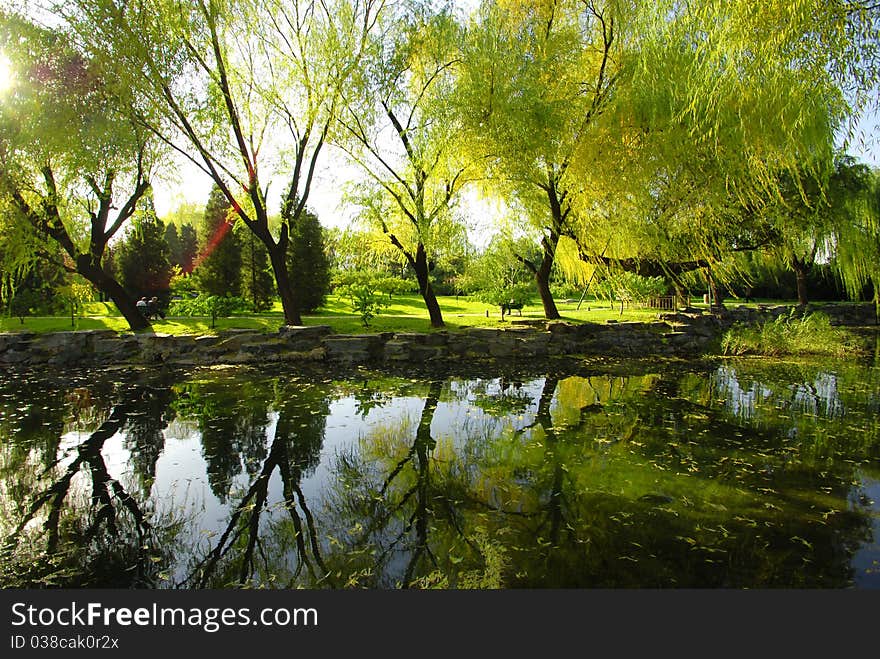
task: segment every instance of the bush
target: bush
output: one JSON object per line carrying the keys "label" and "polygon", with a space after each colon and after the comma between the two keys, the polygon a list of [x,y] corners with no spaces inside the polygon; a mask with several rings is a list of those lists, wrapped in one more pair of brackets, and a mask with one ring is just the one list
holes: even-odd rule
{"label": "bush", "polygon": [[557,283],[551,283],[550,287],[551,293],[555,299],[580,299],[584,291],[584,286],[579,286],[573,283],[572,283],[562,281]]}
{"label": "bush", "polygon": [[169,309],[169,314],[183,316],[211,316],[211,327],[215,327],[217,317],[226,317],[238,312],[244,312],[248,310],[248,302],[239,297],[227,296],[218,296],[202,294],[194,298],[173,301]]}
{"label": "bush", "polygon": [[479,301],[498,306],[511,301],[524,304],[529,304],[533,298],[534,292],[534,283],[527,283],[489,288],[482,290],[476,292],[473,297]]}
{"label": "bush", "polygon": [[347,297],[354,311],[360,313],[362,325],[367,328],[372,319],[387,307],[394,293],[405,292],[411,288],[411,284],[399,278],[368,271],[348,272],[338,275],[334,282],[335,292],[342,297]]}

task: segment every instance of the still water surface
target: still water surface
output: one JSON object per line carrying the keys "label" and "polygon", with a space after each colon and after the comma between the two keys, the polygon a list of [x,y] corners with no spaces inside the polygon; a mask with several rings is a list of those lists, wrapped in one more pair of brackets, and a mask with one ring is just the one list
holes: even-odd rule
{"label": "still water surface", "polygon": [[432,374],[357,370],[337,374],[315,371],[220,368],[185,371],[84,371],[58,377],[32,372],[11,373],[0,382],[0,586],[197,588],[264,587],[356,588],[749,587],[880,588],[880,368],[848,362],[742,361],[687,365],[630,362],[590,366],[567,361],[530,373]]}

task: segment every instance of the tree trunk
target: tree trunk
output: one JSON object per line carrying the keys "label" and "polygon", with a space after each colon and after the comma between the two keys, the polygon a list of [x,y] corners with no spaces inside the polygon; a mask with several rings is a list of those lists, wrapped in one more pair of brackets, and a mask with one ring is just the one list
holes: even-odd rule
{"label": "tree trunk", "polygon": [[544,310],[545,318],[549,320],[555,320],[561,318],[550,290],[550,276],[554,260],[556,246],[559,238],[554,232],[550,237],[546,237],[542,240],[543,256],[540,266],[535,271],[535,279]]}
{"label": "tree trunk", "polygon": [[707,279],[710,296],[710,308],[718,308],[723,307],[723,300],[720,299],[717,283],[712,275],[711,271],[707,271],[706,275]]}
{"label": "tree trunk", "polygon": [[283,310],[285,325],[298,326],[303,325],[298,304],[291,286],[289,271],[287,266],[286,249],[274,244],[268,244],[264,241],[267,248]]}
{"label": "tree trunk", "polygon": [[545,379],[535,418],[536,422],[540,424],[544,431],[545,435],[544,443],[545,447],[544,459],[546,463],[551,463],[553,476],[550,485],[549,498],[547,502],[547,513],[550,520],[548,538],[554,546],[559,544],[561,536],[561,531],[565,526],[565,518],[563,506],[564,469],[563,460],[558,451],[559,439],[554,428],[551,412],[551,406],[558,384],[558,377],[548,375]]}
{"label": "tree trunk", "polygon": [[796,276],[796,281],[798,302],[800,306],[806,306],[808,303],[808,291],[807,280],[809,268],[805,262],[797,258],[793,258],[791,264]]}
{"label": "tree trunk", "polygon": [[250,252],[249,266],[251,283],[251,288],[252,308],[255,313],[257,310],[256,283],[255,252],[255,237],[252,231],[251,233],[249,242]]}
{"label": "tree trunk", "polygon": [[416,257],[412,262],[419,286],[419,290],[428,310],[431,326],[434,328],[443,328],[445,325],[440,307],[432,286],[430,282],[429,269],[426,252],[423,244],[419,243],[417,250]]}
{"label": "tree trunk", "polygon": [[441,310],[437,298],[429,281],[426,287],[422,294],[423,299],[427,307],[432,328],[441,328],[445,327],[445,323],[443,319]]}
{"label": "tree trunk", "polygon": [[152,329],[151,323],[137,307],[135,302],[117,281],[108,275],[100,266],[96,266],[87,255],[80,255],[77,259],[77,272],[90,282],[102,293],[106,295],[115,305],[128,323],[131,330],[136,331]]}
{"label": "tree trunk", "polygon": [[676,310],[681,307],[687,308],[691,306],[690,301],[690,297],[686,289],[678,282],[674,280],[673,285],[675,301],[673,310]]}

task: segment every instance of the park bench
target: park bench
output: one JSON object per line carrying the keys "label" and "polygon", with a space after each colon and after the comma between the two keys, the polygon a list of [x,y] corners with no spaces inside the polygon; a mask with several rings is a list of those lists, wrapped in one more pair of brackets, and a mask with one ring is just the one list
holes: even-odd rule
{"label": "park bench", "polygon": [[522,315],[521,311],[525,303],[512,300],[505,303],[501,303],[501,315],[503,320],[505,314],[510,315],[513,310],[518,310],[518,315]]}

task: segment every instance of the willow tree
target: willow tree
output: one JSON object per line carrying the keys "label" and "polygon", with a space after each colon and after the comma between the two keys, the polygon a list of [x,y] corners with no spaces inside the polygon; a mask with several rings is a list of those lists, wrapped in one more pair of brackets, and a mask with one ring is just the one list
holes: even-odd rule
{"label": "willow tree", "polygon": [[452,13],[445,9],[436,10],[428,3],[417,2],[390,16],[387,27],[372,45],[372,55],[363,73],[362,95],[347,97],[342,122],[347,134],[338,144],[366,174],[369,182],[359,200],[365,211],[363,216],[381,231],[402,256],[415,275],[433,327],[444,327],[442,314],[431,280],[432,264],[443,242],[454,230],[453,205],[466,180],[468,165],[460,148],[461,121],[458,113],[455,75],[460,61],[461,30]]}
{"label": "willow tree", "polygon": [[846,221],[837,224],[833,238],[835,249],[832,265],[841,277],[847,292],[852,298],[857,298],[868,284],[872,286],[877,317],[880,321],[880,172],[876,168],[869,171],[863,166],[856,165],[857,183],[854,187],[863,193],[850,196],[847,205]]}
{"label": "willow tree", "polygon": [[0,308],[12,315],[12,304],[21,286],[26,283],[29,275],[37,270],[44,253],[45,242],[40,239],[33,227],[26,223],[18,221],[16,209],[5,195],[0,195]]}
{"label": "willow tree", "polygon": [[[805,306],[809,300],[807,277],[818,261],[832,261],[840,250],[844,254],[852,253],[850,243],[857,243],[864,251],[863,230],[870,226],[873,213],[871,201],[871,173],[866,165],[857,164],[852,157],[838,155],[824,173],[797,177],[784,172],[777,183],[780,193],[761,207],[749,210],[767,225],[766,231],[776,237],[771,247],[776,255],[795,275],[798,303]],[[866,255],[877,258],[877,249],[868,249]]]}
{"label": "willow tree", "polygon": [[771,2],[703,0],[685,6],[671,1],[656,4],[642,18],[643,29],[634,45],[631,75],[618,91],[612,111],[605,114],[604,140],[582,143],[572,166],[582,184],[576,205],[579,221],[574,234],[584,252],[595,262],[604,251],[629,268],[664,268],[675,258],[682,265],[718,270],[733,251],[767,246],[775,235],[753,210],[765,206],[780,196],[780,182],[787,175],[821,180],[831,159],[836,137],[846,130],[850,116],[867,101],[864,92],[877,78],[877,32],[878,8],[851,2]]}
{"label": "willow tree", "polygon": [[625,78],[628,36],[632,27],[633,9],[629,3],[612,0],[523,2],[511,0],[485,1],[471,30],[464,86],[471,107],[470,138],[485,157],[486,175],[495,189],[507,197],[526,223],[541,232],[542,257],[537,263],[521,254],[519,258],[533,273],[547,318],[560,318],[548,284],[560,239],[572,231],[574,219],[573,194],[581,185],[570,169],[581,143],[592,139],[594,125],[612,103],[616,90]]}
{"label": "willow tree", "polygon": [[[56,4],[54,11],[68,20],[83,40],[95,53],[116,64],[120,75],[163,119],[144,123],[159,137],[207,174],[222,192],[241,220],[267,248],[287,324],[301,325],[300,311],[291,282],[287,258],[291,227],[300,220],[309,199],[316,165],[335,123],[342,95],[360,65],[372,30],[386,3],[382,0],[283,1],[279,0],[172,0],[160,3],[119,3],[112,0],[77,0]],[[273,175],[283,180],[280,205],[281,223],[275,231],[270,223],[269,186]]]}
{"label": "willow tree", "polygon": [[[63,250],[63,268],[79,274],[112,300],[133,330],[149,329],[150,323],[137,309],[134,300],[102,265],[108,243],[132,216],[150,185],[149,178],[156,155],[150,140],[133,115],[137,104],[109,70],[72,44],[61,31],[42,28],[21,17],[0,14],[0,50],[7,52],[15,68],[15,86],[0,102],[0,191],[19,219],[29,224],[40,237],[54,240]],[[15,250],[34,248],[26,242],[17,244]]]}

